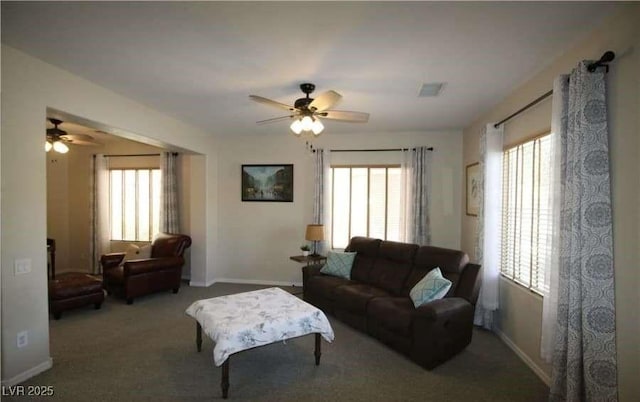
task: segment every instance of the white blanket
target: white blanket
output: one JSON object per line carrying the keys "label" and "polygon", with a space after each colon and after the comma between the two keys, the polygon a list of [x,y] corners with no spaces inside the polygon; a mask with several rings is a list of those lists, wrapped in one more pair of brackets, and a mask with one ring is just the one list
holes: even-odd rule
{"label": "white blanket", "polygon": [[213,352],[215,365],[220,367],[231,354],[248,349],[313,333],[320,333],[327,342],[333,342],[334,333],[325,315],[322,311],[279,288],[274,287],[260,290],[196,301],[186,310],[186,314],[197,320],[205,332],[215,343]]}

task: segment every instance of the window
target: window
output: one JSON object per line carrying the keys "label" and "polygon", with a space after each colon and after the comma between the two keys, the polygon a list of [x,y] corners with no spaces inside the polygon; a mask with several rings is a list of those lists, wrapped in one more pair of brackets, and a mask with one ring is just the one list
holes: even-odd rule
{"label": "window", "polygon": [[501,274],[527,288],[538,293],[543,293],[545,285],[544,277],[546,258],[550,251],[548,242],[551,235],[550,193],[551,177],[551,136],[548,134],[504,150],[503,158],[503,184],[502,251]]}
{"label": "window", "polygon": [[160,183],[160,169],[111,169],[110,174],[110,202],[111,240],[136,241],[151,241],[153,235],[159,231]]}
{"label": "window", "polygon": [[365,236],[389,240],[399,241],[401,233],[400,217],[400,192],[401,174],[400,167],[396,165],[390,166],[337,166],[331,168],[332,188],[332,225],[331,242],[333,248],[345,248],[352,236]]}

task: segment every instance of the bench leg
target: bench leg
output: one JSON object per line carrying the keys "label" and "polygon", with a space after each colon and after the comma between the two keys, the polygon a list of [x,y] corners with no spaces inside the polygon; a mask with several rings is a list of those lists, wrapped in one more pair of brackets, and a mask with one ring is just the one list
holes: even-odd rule
{"label": "bench leg", "polygon": [[197,351],[200,352],[201,352],[202,340],[202,328],[199,322],[196,322],[196,341]]}
{"label": "bench leg", "polygon": [[321,336],[318,332],[315,335],[315,349],[314,353],[315,357],[315,364],[319,366],[321,354]]}
{"label": "bench leg", "polygon": [[229,385],[229,363],[230,357],[228,357],[222,366],[222,374],[221,383],[222,395],[223,399],[227,399],[228,395]]}

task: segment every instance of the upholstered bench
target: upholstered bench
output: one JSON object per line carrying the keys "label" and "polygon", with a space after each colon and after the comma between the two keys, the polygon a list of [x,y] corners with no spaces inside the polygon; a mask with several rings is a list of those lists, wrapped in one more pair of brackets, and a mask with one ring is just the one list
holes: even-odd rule
{"label": "upholstered bench", "polygon": [[63,311],[88,305],[93,304],[95,309],[99,309],[104,299],[104,293],[102,287],[102,281],[98,278],[84,273],[74,272],[58,274],[55,279],[49,281],[48,289],[49,295],[50,311],[54,316],[55,319],[59,319]]}

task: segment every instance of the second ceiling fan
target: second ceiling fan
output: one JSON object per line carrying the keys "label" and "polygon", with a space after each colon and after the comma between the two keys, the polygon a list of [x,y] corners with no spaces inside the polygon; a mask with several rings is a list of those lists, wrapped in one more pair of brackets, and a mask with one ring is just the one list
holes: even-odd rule
{"label": "second ceiling fan", "polygon": [[314,99],[309,96],[315,89],[315,85],[311,83],[304,83],[300,85],[301,91],[307,96],[297,99],[292,106],[256,95],[248,96],[254,101],[277,107],[288,111],[289,115],[258,121],[258,124],[275,122],[290,119],[294,119],[290,127],[294,134],[299,135],[304,131],[310,131],[317,136],[323,131],[324,127],[320,119],[326,119],[346,122],[365,123],[369,120],[369,114],[364,112],[331,110],[330,108],[339,102],[342,97],[340,94],[332,90],[323,93]]}
{"label": "second ceiling fan", "polygon": [[58,127],[58,126],[64,122],[55,118],[48,118],[48,120],[53,126],[53,128],[47,128],[46,133],[45,151],[48,152],[53,149],[55,151],[59,153],[67,153],[69,149],[67,144],[95,146],[103,145],[93,140],[94,138],[86,134],[70,134]]}

